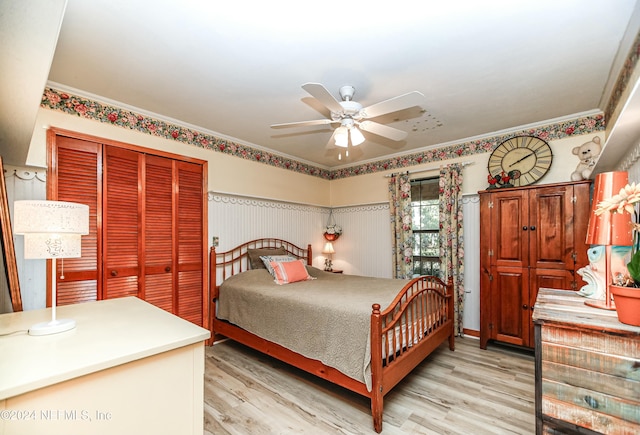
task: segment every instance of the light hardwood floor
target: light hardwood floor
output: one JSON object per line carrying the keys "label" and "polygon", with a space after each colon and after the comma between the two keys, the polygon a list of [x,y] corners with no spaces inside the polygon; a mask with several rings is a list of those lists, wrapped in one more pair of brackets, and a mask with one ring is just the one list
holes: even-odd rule
{"label": "light hardwood floor", "polygon": [[[383,434],[531,434],[535,432],[534,415],[534,354],[490,344],[487,350],[480,350],[478,340],[471,338],[457,338],[455,352],[449,351],[446,342],[441,346],[385,397]],[[368,399],[328,383],[313,376],[231,341],[226,341],[206,348],[205,377],[205,434],[221,435],[226,434],[374,434]]]}

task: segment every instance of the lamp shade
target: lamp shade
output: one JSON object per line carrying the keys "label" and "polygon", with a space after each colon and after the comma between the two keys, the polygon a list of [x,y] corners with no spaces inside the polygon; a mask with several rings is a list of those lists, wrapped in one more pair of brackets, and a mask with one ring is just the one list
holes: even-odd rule
{"label": "lamp shade", "polygon": [[68,233],[85,235],[89,233],[89,209],[88,205],[69,202],[40,200],[26,200],[22,201],[15,201],[14,206],[14,230],[15,234],[44,233],[52,234]]}
{"label": "lamp shade", "polygon": [[334,254],[335,252],[335,251],[331,242],[327,242],[324,246],[323,250],[322,251],[323,254]]}
{"label": "lamp shade", "polygon": [[354,127],[350,129],[351,141],[352,145],[355,146],[359,145],[364,142],[365,138],[361,132],[357,127]]}
{"label": "lamp shade", "polygon": [[348,130],[346,127],[340,126],[342,127],[338,127],[335,131],[334,137],[335,141],[335,145],[341,147],[348,147]]}
{"label": "lamp shade", "polygon": [[85,204],[57,201],[48,201],[31,200],[27,201],[15,201],[14,206],[14,233],[25,235],[25,258],[33,259],[54,258],[76,258],[81,256],[81,235],[89,233],[89,207]]}
{"label": "lamp shade", "polygon": [[597,174],[594,185],[593,198],[587,232],[586,244],[599,245],[622,246],[629,246],[633,245],[633,236],[631,218],[630,213],[616,213],[606,212],[596,216],[595,211],[601,201],[608,199],[619,193],[620,190],[628,184],[628,173],[625,171],[617,171]]}
{"label": "lamp shade", "polygon": [[52,234],[32,233],[24,235],[24,255],[26,259],[70,258],[77,258],[81,257],[81,234]]}

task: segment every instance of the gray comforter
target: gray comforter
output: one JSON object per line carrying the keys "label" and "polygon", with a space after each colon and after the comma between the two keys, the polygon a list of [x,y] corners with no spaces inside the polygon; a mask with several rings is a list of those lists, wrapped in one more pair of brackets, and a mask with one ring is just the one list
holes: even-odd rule
{"label": "gray comforter", "polygon": [[364,277],[329,273],[309,266],[309,273],[318,279],[282,285],[277,285],[266,269],[250,270],[228,278],[221,286],[217,309],[217,318],[226,320],[260,337],[276,343],[307,357],[318,360],[354,379],[364,383],[370,392],[371,388],[370,316],[372,304],[379,303],[384,310],[408,281],[404,280]]}

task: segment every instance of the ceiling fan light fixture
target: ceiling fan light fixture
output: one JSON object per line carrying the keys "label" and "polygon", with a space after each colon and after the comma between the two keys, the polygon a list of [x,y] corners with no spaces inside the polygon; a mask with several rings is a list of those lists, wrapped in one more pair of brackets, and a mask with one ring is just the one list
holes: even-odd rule
{"label": "ceiling fan light fixture", "polygon": [[337,128],[334,135],[335,141],[335,145],[341,147],[345,147],[345,149],[348,145],[348,131],[349,131],[346,127],[342,127],[342,126]]}
{"label": "ceiling fan light fixture", "polygon": [[364,136],[358,128],[354,127],[354,128],[350,129],[351,141],[352,145],[355,146],[362,144],[365,140]]}

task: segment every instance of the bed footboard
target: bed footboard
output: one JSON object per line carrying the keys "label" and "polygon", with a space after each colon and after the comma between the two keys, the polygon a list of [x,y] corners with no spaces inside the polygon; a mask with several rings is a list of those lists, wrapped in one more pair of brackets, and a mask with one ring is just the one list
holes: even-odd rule
{"label": "bed footboard", "polygon": [[451,277],[446,285],[440,278],[429,276],[421,276],[410,281],[388,307],[382,311],[379,304],[373,304],[371,318],[372,380],[371,405],[375,431],[380,432],[382,428],[383,397],[390,390],[444,341],[448,338],[450,350],[454,350],[454,326],[453,285]]}

